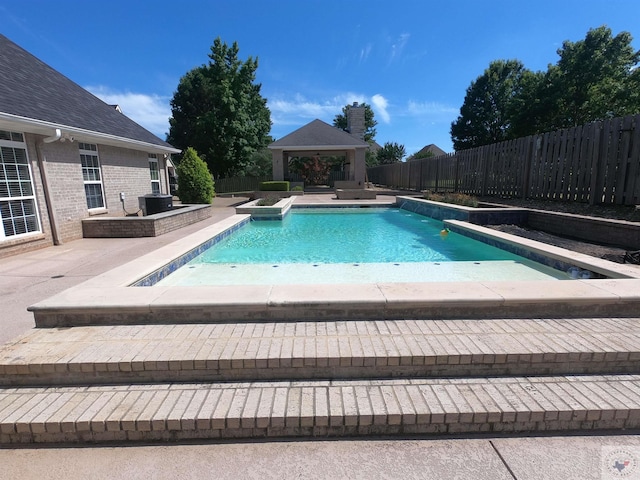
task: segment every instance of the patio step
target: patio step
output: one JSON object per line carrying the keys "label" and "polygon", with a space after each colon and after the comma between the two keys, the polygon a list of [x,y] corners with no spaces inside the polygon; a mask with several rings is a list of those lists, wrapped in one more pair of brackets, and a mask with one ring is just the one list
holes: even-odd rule
{"label": "patio step", "polygon": [[283,437],[412,434],[586,430],[636,428],[640,426],[640,375],[615,376],[449,379],[423,379],[227,383],[31,388],[0,388],[0,444],[24,443],[138,441]]}
{"label": "patio step", "polygon": [[62,329],[36,329],[0,348],[0,385],[10,386],[125,384],[138,383],[249,381],[287,380],[455,377],[640,373],[640,318],[598,319],[421,320],[202,324],[81,327]]}

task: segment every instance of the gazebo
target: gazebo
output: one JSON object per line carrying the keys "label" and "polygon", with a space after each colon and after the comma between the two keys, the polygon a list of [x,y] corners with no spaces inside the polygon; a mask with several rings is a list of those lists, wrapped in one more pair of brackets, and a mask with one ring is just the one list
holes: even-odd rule
{"label": "gazebo", "polygon": [[360,188],[364,188],[365,184],[366,167],[365,154],[369,147],[368,143],[355,136],[317,119],[272,143],[267,147],[272,151],[273,175],[274,180],[284,180],[288,175],[289,159],[296,157],[303,157],[341,155],[346,157],[345,166],[348,170],[348,180],[357,183]]}

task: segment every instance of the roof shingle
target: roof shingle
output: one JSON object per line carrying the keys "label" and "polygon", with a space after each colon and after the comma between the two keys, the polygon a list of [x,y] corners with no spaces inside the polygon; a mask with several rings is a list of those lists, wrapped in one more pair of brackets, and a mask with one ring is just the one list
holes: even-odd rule
{"label": "roof shingle", "polygon": [[274,142],[269,145],[270,148],[313,147],[323,147],[336,146],[369,147],[368,143],[360,140],[345,132],[318,119],[317,119]]}
{"label": "roof shingle", "polygon": [[174,148],[156,136],[92,94],[0,34],[0,112],[17,116],[90,131],[168,148]]}

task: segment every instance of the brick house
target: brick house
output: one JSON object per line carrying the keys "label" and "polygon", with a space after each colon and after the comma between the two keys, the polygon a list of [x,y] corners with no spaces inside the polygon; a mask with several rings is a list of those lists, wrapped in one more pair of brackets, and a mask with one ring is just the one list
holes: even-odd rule
{"label": "brick house", "polygon": [[108,105],[0,34],[0,257],[50,245],[56,245],[82,237],[82,220],[95,215],[121,216],[138,210],[138,197],[152,193],[169,194],[168,167],[170,154],[180,152],[124,115],[118,107]]}

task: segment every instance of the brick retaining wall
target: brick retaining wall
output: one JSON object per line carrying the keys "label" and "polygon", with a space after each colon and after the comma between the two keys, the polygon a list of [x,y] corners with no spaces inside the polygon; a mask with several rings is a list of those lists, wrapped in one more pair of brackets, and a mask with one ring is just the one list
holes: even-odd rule
{"label": "brick retaining wall", "polygon": [[527,223],[528,227],[554,234],[600,244],[615,246],[632,250],[640,249],[640,223],[584,216],[579,215],[538,210],[529,210]]}
{"label": "brick retaining wall", "polygon": [[211,205],[192,205],[144,217],[95,217],[82,220],[83,237],[88,238],[122,238],[145,237],[154,237],[206,219],[212,216],[213,212]]}

